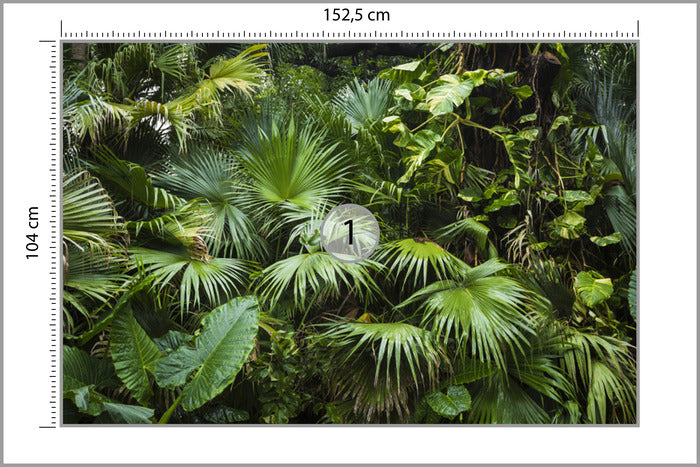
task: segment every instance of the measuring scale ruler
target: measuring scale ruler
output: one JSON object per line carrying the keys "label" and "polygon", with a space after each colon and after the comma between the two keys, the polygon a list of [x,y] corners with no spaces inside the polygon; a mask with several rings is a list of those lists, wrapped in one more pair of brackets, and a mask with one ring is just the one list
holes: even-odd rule
{"label": "measuring scale ruler", "polygon": [[[653,49],[670,31],[690,38],[696,12],[688,5],[600,4],[474,4],[454,3],[420,4],[387,3],[331,4],[132,4],[5,4],[4,9],[4,88],[3,155],[4,173],[3,396],[5,452],[10,454],[8,461],[94,462],[100,451],[91,447],[83,453],[61,452],[60,445],[76,433],[91,428],[62,425],[62,288],[63,281],[62,196],[62,49],[65,44],[104,42],[268,43],[273,42],[306,43],[378,42],[417,43],[480,43],[633,42],[639,44],[640,63],[651,59]],[[99,440],[101,430],[149,429],[138,435],[152,440],[161,439],[156,427],[99,426],[87,437]],[[143,441],[121,434],[136,443],[135,451],[143,462],[162,459],[148,452]],[[198,440],[203,427],[179,427]],[[224,432],[207,428],[208,436],[223,442]],[[114,462],[128,462],[132,453],[115,453]],[[672,64],[677,47],[661,48]],[[249,445],[259,445],[251,436],[237,431]],[[197,462],[196,457],[181,453],[184,462]],[[640,81],[655,79],[640,69]],[[505,463],[517,458],[502,452]],[[476,453],[474,459],[489,460],[489,456]],[[46,452],[29,445],[48,445]],[[364,456],[352,454],[353,461],[362,461]],[[663,14],[673,15],[673,20],[662,21]],[[254,460],[254,456],[243,455],[243,459]],[[538,461],[536,453],[527,459]],[[291,456],[299,462],[309,459]],[[595,452],[585,459],[595,460]],[[486,433],[483,443],[490,443]]]}

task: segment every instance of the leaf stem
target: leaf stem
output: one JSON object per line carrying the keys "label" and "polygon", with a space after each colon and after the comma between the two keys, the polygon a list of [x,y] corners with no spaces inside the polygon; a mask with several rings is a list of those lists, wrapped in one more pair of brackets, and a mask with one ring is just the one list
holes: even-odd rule
{"label": "leaf stem", "polygon": [[183,395],[181,392],[180,394],[177,398],[173,403],[163,415],[158,422],[158,424],[167,424],[172,415],[177,407],[180,403],[182,399]]}

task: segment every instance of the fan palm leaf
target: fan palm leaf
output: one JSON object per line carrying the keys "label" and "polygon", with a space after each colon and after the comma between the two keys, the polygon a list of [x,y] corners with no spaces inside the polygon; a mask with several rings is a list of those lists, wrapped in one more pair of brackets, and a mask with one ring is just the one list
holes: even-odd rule
{"label": "fan palm leaf", "polygon": [[252,272],[251,264],[242,260],[227,258],[212,258],[207,261],[203,261],[191,257],[188,251],[184,248],[171,251],[133,247],[128,250],[132,258],[130,269],[143,268],[146,273],[153,276],[153,287],[161,289],[168,287],[179,289],[180,301],[180,307],[184,311],[199,307],[203,302],[215,307],[220,304],[245,290],[248,275]]}
{"label": "fan palm leaf", "polygon": [[335,199],[346,190],[342,180],[348,169],[344,154],[336,152],[337,144],[329,146],[323,143],[324,135],[315,133],[313,128],[305,127],[298,130],[293,119],[280,126],[273,121],[270,133],[265,133],[262,129],[255,135],[245,134],[242,147],[236,154],[244,171],[251,179],[247,185],[243,203],[245,208],[258,213],[260,217],[266,219],[265,226],[267,230],[273,230],[281,223],[275,218],[282,213],[301,209],[312,211],[321,203]]}
{"label": "fan palm leaf", "polygon": [[334,98],[332,102],[340,110],[356,132],[361,128],[368,129],[376,129],[375,127],[386,115],[392,100],[391,90],[392,86],[392,81],[376,78],[366,84],[362,84],[356,77],[347,87],[344,91]]}
{"label": "fan palm leaf", "polygon": [[208,220],[204,225],[209,233],[206,242],[210,252],[216,256],[222,255],[246,258],[260,258],[264,255],[265,245],[251,217],[237,204],[241,194],[239,177],[237,175],[239,167],[235,159],[232,155],[202,147],[196,147],[184,154],[175,156],[170,162],[166,169],[158,173],[154,178],[155,183],[187,199],[198,199],[197,206],[205,213]]}
{"label": "fan palm leaf", "polygon": [[383,415],[389,420],[395,410],[399,419],[405,419],[410,412],[409,397],[424,388],[435,387],[439,367],[445,357],[430,332],[406,323],[365,323],[337,322],[320,337],[333,341],[330,345],[331,356],[329,381],[333,392],[336,396],[354,401],[353,411],[369,422]]}
{"label": "fan palm leaf", "polygon": [[492,376],[489,386],[485,385],[469,391],[473,395],[472,406],[469,416],[469,420],[474,423],[485,424],[540,424],[549,422],[549,416],[542,406],[532,397],[520,383],[508,379],[500,372]]}
{"label": "fan palm leaf", "polygon": [[292,292],[296,309],[302,309],[309,299],[338,298],[344,285],[346,290],[353,290],[355,294],[361,297],[367,297],[377,294],[379,290],[370,273],[381,268],[381,264],[368,260],[356,263],[344,263],[336,260],[326,253],[318,251],[313,253],[307,253],[294,256],[279,261],[266,268],[262,273],[262,279],[257,289],[261,296],[275,304],[285,292]]}
{"label": "fan palm leaf", "polygon": [[[565,409],[576,412],[578,405],[575,400],[573,384],[559,364],[562,355],[571,346],[567,342],[561,325],[547,317],[540,317],[533,324],[537,332],[527,334],[527,341],[523,352],[508,354],[504,368],[495,368],[491,365],[491,371],[470,386],[470,392],[475,395],[469,421],[479,423],[502,423],[506,424],[521,423],[529,424],[538,423],[550,423],[552,419],[550,413],[553,409],[557,414]],[[481,372],[478,376],[485,374]]]}
{"label": "fan palm leaf", "polygon": [[527,334],[532,332],[525,310],[525,289],[512,278],[492,275],[508,266],[496,260],[489,261],[466,271],[461,279],[450,279],[436,282],[416,292],[399,306],[401,307],[414,303],[420,303],[420,309],[423,313],[423,325],[428,326],[446,342],[453,337],[461,355],[466,355],[467,350],[482,361],[493,361],[499,368],[504,368],[506,363],[506,348],[512,355],[517,351],[522,352]]}
{"label": "fan palm leaf", "polygon": [[[591,423],[623,422],[634,423],[635,419],[636,391],[636,369],[630,354],[628,344],[608,336],[601,336],[571,327],[566,338],[571,347],[564,353],[563,367],[573,382],[586,408],[586,415]],[[613,408],[611,417],[608,417],[608,407]]]}
{"label": "fan palm leaf", "polygon": [[74,318],[71,310],[77,310],[89,323],[97,315],[98,311],[122,291],[129,277],[125,274],[125,254],[118,251],[100,251],[88,252],[79,245],[67,245],[64,253],[66,261],[63,276],[63,311],[65,318],[65,330],[69,333],[74,332]]}
{"label": "fan palm leaf", "polygon": [[125,231],[123,221],[116,212],[112,199],[108,193],[101,185],[99,181],[88,172],[83,170],[78,170],[64,176],[63,185],[63,236],[64,244],[72,244],[81,249],[86,245],[91,251],[95,249],[106,251],[114,247],[116,241],[124,235]]}
{"label": "fan palm leaf", "polygon": [[411,285],[414,289],[419,285],[426,286],[430,281],[435,279],[442,280],[455,276],[468,267],[467,265],[436,243],[426,238],[419,237],[400,240],[382,245],[377,255],[377,260],[387,266],[390,273],[399,278],[403,277],[402,287],[406,286],[407,282],[412,279]]}

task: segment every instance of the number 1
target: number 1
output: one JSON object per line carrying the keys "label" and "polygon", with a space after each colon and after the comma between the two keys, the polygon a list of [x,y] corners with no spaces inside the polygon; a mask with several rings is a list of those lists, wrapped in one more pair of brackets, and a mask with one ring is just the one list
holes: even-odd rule
{"label": "number 1", "polygon": [[344,225],[348,225],[349,227],[349,245],[352,245],[353,243],[353,221],[354,220],[350,219],[345,222],[344,221]]}

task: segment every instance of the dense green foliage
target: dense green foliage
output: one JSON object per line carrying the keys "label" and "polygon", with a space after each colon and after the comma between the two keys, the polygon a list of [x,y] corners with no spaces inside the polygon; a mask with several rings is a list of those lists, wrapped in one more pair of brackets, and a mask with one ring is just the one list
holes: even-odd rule
{"label": "dense green foliage", "polygon": [[[364,52],[352,57],[327,56],[331,45],[139,44],[66,44],[64,51],[63,139],[64,423],[636,423],[636,48],[629,44],[435,44],[412,57]],[[381,242],[371,258],[357,263],[336,262],[319,244],[319,227],[325,215],[336,205],[350,202],[368,207],[380,222]]]}

